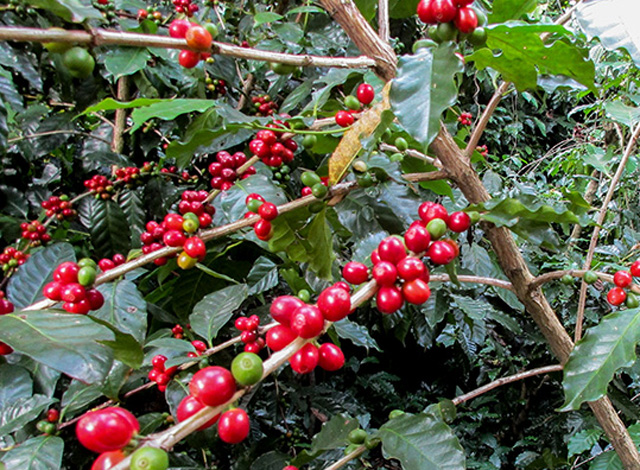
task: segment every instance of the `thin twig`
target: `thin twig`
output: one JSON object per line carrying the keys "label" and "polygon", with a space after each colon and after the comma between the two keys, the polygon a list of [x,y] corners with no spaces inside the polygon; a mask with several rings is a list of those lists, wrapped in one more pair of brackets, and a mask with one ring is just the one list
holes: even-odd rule
{"label": "thin twig", "polygon": [[470,392],[459,396],[453,399],[452,402],[456,405],[460,404],[477,397],[494,389],[501,386],[528,378],[528,377],[560,371],[564,368],[559,364],[557,365],[547,366],[519,373],[498,379],[489,383]]}
{"label": "thin twig", "polygon": [[[458,275],[457,278],[459,282],[466,283],[471,283],[482,284],[500,288],[508,290],[513,291],[513,285],[508,281],[492,278],[478,276],[464,275]],[[430,281],[437,282],[451,282],[450,276],[446,274],[435,274],[430,276]]]}
{"label": "thin twig", "polygon": [[244,81],[243,86],[239,100],[236,109],[240,111],[244,108],[249,99],[250,93],[254,83],[255,79],[253,74],[249,73]]}
{"label": "thin twig", "polygon": [[388,0],[378,0],[378,33],[381,40],[387,43],[389,42],[390,33],[389,14],[389,9]]}
{"label": "thin twig", "polygon": [[361,445],[348,454],[324,469],[325,470],[337,470],[341,468],[352,460],[356,459],[361,455],[367,450],[365,446]]}
{"label": "thin twig", "polygon": [[[144,34],[102,29],[93,29],[89,32],[81,30],[67,30],[45,29],[18,27],[0,27],[0,40],[11,41],[42,42],[61,42],[95,46],[113,45],[139,47],[154,47],[170,49],[189,49],[185,40],[158,35]],[[373,68],[376,64],[375,60],[365,56],[357,57],[328,57],[309,55],[300,55],[267,51],[250,48],[245,48],[231,44],[213,41],[210,52],[213,54],[229,56],[243,59],[256,60],[300,66],[345,68]]]}
{"label": "thin twig", "polygon": [[[123,134],[126,123],[127,111],[126,109],[116,109],[115,114],[114,125],[112,138],[111,149],[114,153],[121,153],[124,146],[124,141]],[[117,82],[117,100],[120,102],[126,102],[128,99],[128,76],[121,76]]]}
{"label": "thin twig", "polygon": [[13,143],[18,142],[23,140],[34,139],[53,135],[64,134],[77,135],[95,139],[103,142],[110,146],[111,142],[101,137],[88,133],[80,131],[72,130],[66,130],[58,129],[60,130],[55,130],[25,135],[18,137],[8,139],[7,143]]}
{"label": "thin twig", "polygon": [[[543,284],[557,280],[568,274],[569,275],[578,278],[583,278],[587,270],[563,270],[561,271],[554,271],[543,274],[535,278],[529,285],[529,290],[533,290],[543,285]],[[605,273],[594,271],[598,278],[605,282],[613,283],[613,276]],[[629,286],[627,290],[640,294],[640,286],[634,283]]]}
{"label": "thin twig", "polygon": [[428,156],[423,153],[413,149],[408,149],[403,152],[393,145],[382,143],[379,146],[380,150],[386,152],[398,153],[402,153],[413,158],[419,159],[424,161],[438,168],[442,169],[441,163],[435,158]]}
{"label": "thin twig", "polygon": [[[610,183],[609,188],[599,212],[591,239],[584,266],[585,271],[591,267],[601,228],[607,213],[608,207],[612,199],[618,184],[624,172],[626,164],[635,146],[636,141],[640,136],[640,124],[638,124],[628,141],[627,146],[616,171]],[[576,325],[574,337],[574,342],[577,342],[582,336],[584,313],[586,304],[587,284],[582,281],[576,319]]]}

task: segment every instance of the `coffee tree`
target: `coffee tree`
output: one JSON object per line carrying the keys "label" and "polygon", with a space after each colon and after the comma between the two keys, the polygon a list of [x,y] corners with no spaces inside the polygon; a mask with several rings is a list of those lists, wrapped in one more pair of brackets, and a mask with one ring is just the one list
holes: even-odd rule
{"label": "coffee tree", "polygon": [[637,139],[640,134],[637,86],[638,45],[619,18],[622,0],[559,2],[462,0],[259,2],[96,0],[13,0],[0,8],[0,109],[2,278],[0,296],[0,467],[8,469],[296,469],[381,468],[436,469],[547,468],[640,469],[637,346],[640,285]]}

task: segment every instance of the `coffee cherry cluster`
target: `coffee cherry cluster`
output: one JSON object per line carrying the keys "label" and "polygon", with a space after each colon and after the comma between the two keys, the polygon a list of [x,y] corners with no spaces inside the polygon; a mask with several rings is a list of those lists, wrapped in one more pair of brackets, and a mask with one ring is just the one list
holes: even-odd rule
{"label": "coffee cherry cluster", "polygon": [[7,271],[12,268],[15,268],[20,265],[24,264],[30,255],[23,252],[13,247],[6,247],[2,254],[0,254],[0,266],[2,266],[3,271]]}
{"label": "coffee cherry cluster", "polygon": [[115,253],[111,259],[107,258],[104,258],[98,261],[98,267],[104,272],[105,272],[125,263],[126,262],[126,258],[123,254]]}
{"label": "coffee cherry cluster", "polygon": [[[633,277],[640,277],[640,260],[636,260],[631,266],[629,271],[620,270],[615,273],[613,279],[615,286],[607,292],[607,301],[614,306],[619,306],[624,303],[627,308],[636,308],[640,306],[640,299],[632,292],[627,290],[633,283]],[[587,274],[589,273],[585,273],[585,282],[591,283],[592,279],[588,279]]]}
{"label": "coffee cherry cluster", "polygon": [[68,196],[64,195],[60,196],[52,196],[41,203],[42,208],[46,210],[46,216],[51,217],[56,216],[57,220],[70,219],[76,216],[77,212],[73,209],[72,204],[69,200]]}
{"label": "coffee cherry cluster", "polygon": [[226,81],[222,79],[214,79],[207,77],[205,81],[206,82],[207,90],[213,93],[215,97],[221,96],[225,96],[227,92]]}
{"label": "coffee cherry cluster", "polygon": [[151,19],[155,24],[159,25],[162,21],[162,12],[158,11],[153,7],[149,7],[145,9],[144,8],[138,9],[137,16],[137,21],[141,22],[147,19]]}
{"label": "coffee cherry cluster", "polygon": [[251,100],[255,109],[255,116],[269,116],[273,114],[277,111],[278,107],[276,103],[271,99],[269,95],[266,94],[255,97],[252,97]]}
{"label": "coffee cherry cluster", "polygon": [[176,13],[180,14],[184,13],[187,17],[191,17],[199,10],[199,6],[192,2],[192,0],[172,0],[172,4],[174,5]]}
{"label": "coffee cherry cluster", "polygon": [[101,293],[97,289],[91,288],[95,280],[97,272],[95,262],[85,257],[77,263],[71,262],[65,262],[59,265],[55,270],[53,274],[53,281],[45,285],[43,289],[43,295],[50,300],[59,301],[64,301],[63,309],[70,313],[81,314],[86,314],[90,311],[100,309],[104,303],[104,299]]}
{"label": "coffee cherry cluster", "polygon": [[123,167],[115,169],[115,173],[116,181],[125,184],[126,187],[131,188],[136,187],[140,182],[140,175],[141,171],[140,168],[134,167]]}
{"label": "coffee cherry cluster", "polygon": [[264,339],[259,336],[259,332],[258,330],[260,322],[258,315],[252,315],[249,317],[240,316],[235,321],[235,328],[241,331],[241,340],[244,345],[244,351],[256,354],[262,350],[265,344]]}
{"label": "coffee cherry cluster", "polygon": [[168,384],[176,373],[178,372],[178,367],[176,366],[165,368],[165,364],[168,358],[160,354],[153,357],[151,362],[152,368],[148,374],[148,379],[151,381],[156,383],[160,392],[164,392]]}
{"label": "coffee cherry cluster", "polygon": [[181,200],[178,205],[178,210],[183,216],[190,212],[198,216],[198,222],[200,227],[206,227],[210,225],[212,221],[212,217],[215,213],[215,208],[214,206],[204,202],[210,194],[206,190],[194,191],[187,190],[182,193]]}
{"label": "coffee cherry cluster", "polygon": [[[279,351],[283,349],[298,337],[309,339],[317,337],[324,331],[325,321],[334,322],[343,319],[352,311],[349,287],[346,283],[340,282],[323,290],[317,300],[317,305],[311,305],[307,304],[297,297],[289,296],[282,296],[275,298],[270,307],[270,314],[279,324],[268,331],[266,337],[266,344],[272,351]],[[300,374],[306,374],[312,372],[318,365],[325,370],[332,371],[340,369],[344,364],[344,356],[340,348],[330,343],[323,344],[319,347],[312,343],[307,343],[288,360],[294,371]]]}
{"label": "coffee cherry cluster", "polygon": [[212,44],[213,38],[210,32],[204,27],[182,19],[177,19],[172,21],[169,27],[169,33],[171,37],[176,38],[185,39],[190,49],[184,49],[179,54],[178,60],[180,65],[186,68],[194,68],[201,60],[205,60],[211,57],[210,50]]}
{"label": "coffee cherry cluster", "polygon": [[348,127],[354,123],[355,119],[354,114],[361,111],[361,107],[369,105],[375,97],[375,93],[373,87],[367,83],[363,83],[358,86],[355,97],[351,95],[346,96],[344,102],[345,106],[349,109],[346,111],[342,110],[337,112],[335,116],[336,124],[342,127]]}
{"label": "coffee cherry cluster", "polygon": [[178,324],[176,324],[172,329],[172,335],[177,339],[182,339],[183,337],[184,330],[182,326]]}
{"label": "coffee cherry cluster", "polygon": [[260,240],[267,241],[273,236],[273,228],[271,223],[278,215],[278,209],[276,205],[270,202],[266,202],[264,198],[258,194],[252,193],[247,196],[245,202],[249,211],[246,216],[257,214],[261,217],[253,226],[255,234]]}
{"label": "coffee cherry cluster", "polygon": [[289,125],[278,120],[266,125],[271,129],[258,131],[254,139],[249,144],[249,149],[253,155],[258,157],[267,165],[275,168],[280,167],[283,163],[288,164],[294,159],[294,153],[298,148],[297,144],[292,138],[282,138],[283,129]]}
{"label": "coffee cherry cluster", "polygon": [[452,22],[456,29],[464,34],[469,34],[473,32],[478,25],[478,16],[476,11],[469,6],[475,0],[421,0],[417,8],[417,14],[421,21],[427,24],[446,24]]}
{"label": "coffee cherry cluster", "polygon": [[237,170],[246,163],[247,159],[246,155],[242,152],[237,152],[232,155],[225,151],[221,151],[216,154],[216,160],[209,165],[208,170],[212,177],[211,182],[211,188],[226,191],[232,186],[237,179],[244,179],[256,173],[256,169],[252,166],[246,169],[242,174],[238,174]]}
{"label": "coffee cherry cluster", "polygon": [[323,199],[328,194],[328,177],[319,177],[315,172],[309,171],[304,171],[301,176],[301,180],[304,186],[301,191],[301,195],[304,196],[312,195],[319,199]]}
{"label": "coffee cherry cluster", "polygon": [[481,146],[477,146],[476,149],[481,155],[482,156],[486,158],[487,157],[489,152],[488,149],[487,145],[483,145]]}
{"label": "coffee cherry cluster", "polygon": [[95,194],[96,199],[110,199],[112,194],[114,190],[113,183],[107,177],[100,175],[95,175],[90,179],[84,181],[84,186],[90,191]]}
{"label": "coffee cherry cluster", "polygon": [[51,235],[46,232],[46,226],[36,220],[31,222],[25,222],[20,225],[22,231],[21,235],[23,239],[30,241],[32,245],[37,245],[41,243],[48,243],[51,239]]}
{"label": "coffee cherry cluster", "polygon": [[471,113],[467,112],[463,112],[459,115],[458,120],[461,125],[468,126],[472,124],[472,120],[473,116]]}

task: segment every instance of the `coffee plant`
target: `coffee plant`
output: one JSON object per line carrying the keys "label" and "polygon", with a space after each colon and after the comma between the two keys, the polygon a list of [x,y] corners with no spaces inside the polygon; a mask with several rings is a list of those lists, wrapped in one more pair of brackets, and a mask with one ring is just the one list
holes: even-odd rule
{"label": "coffee plant", "polygon": [[11,0],[0,7],[0,249],[0,470],[318,469],[640,469],[640,367],[635,352],[640,339],[640,164],[637,143],[640,132],[640,45],[634,30],[640,11],[626,0],[468,0],[223,2],[216,0]]}

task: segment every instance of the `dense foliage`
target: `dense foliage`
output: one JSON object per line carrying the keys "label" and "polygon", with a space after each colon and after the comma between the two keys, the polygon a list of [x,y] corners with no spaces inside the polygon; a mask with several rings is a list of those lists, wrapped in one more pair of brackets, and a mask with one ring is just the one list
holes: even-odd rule
{"label": "dense foliage", "polygon": [[[585,403],[609,395],[635,442],[640,445],[640,372],[634,350],[640,339],[637,285],[616,280],[626,299],[606,301],[615,271],[628,271],[640,252],[639,163],[635,146],[640,122],[636,45],[625,34],[594,40],[610,29],[609,18],[586,1],[566,24],[553,24],[569,5],[521,0],[476,0],[472,6],[489,21],[480,40],[443,25],[429,27],[416,16],[417,1],[389,1],[391,46],[398,57],[397,75],[389,85],[370,68],[299,66],[238,57],[242,52],[202,55],[147,43],[133,47],[97,41],[101,29],[166,36],[176,17],[207,24],[216,41],[264,51],[338,58],[360,56],[350,31],[342,29],[325,9],[313,2],[144,2],[136,0],[13,0],[0,8],[0,32],[9,27],[90,31],[95,45],[59,38],[60,42],[6,41],[0,56],[0,234],[3,243],[0,320],[0,458],[8,470],[90,468],[102,448],[95,435],[78,440],[75,421],[107,419],[89,410],[115,404],[136,415],[140,435],[166,439],[177,420],[185,421],[183,398],[206,394],[196,388],[210,365],[228,368],[245,346],[270,364],[262,338],[274,317],[272,301],[287,294],[310,304],[344,275],[342,269],[350,260],[372,266],[371,254],[388,235],[403,235],[422,215],[425,200],[440,203],[451,213],[464,211],[483,223],[427,227],[432,236],[441,228],[460,250],[453,263],[428,253],[431,296],[398,309],[375,295],[376,280],[350,292],[363,305],[330,326],[319,342],[340,345],[346,362],[328,345],[319,368],[306,375],[301,356],[264,378],[252,355],[235,360],[232,374],[246,392],[220,424],[183,438],[169,453],[170,468],[280,470],[288,464],[318,470],[357,450],[347,468],[460,469],[623,468],[606,435]],[[560,362],[519,298],[487,233],[490,224],[508,228],[533,275],[563,271],[547,278],[543,292],[571,337],[576,328],[581,278],[588,282],[584,334],[564,367],[510,383],[467,400],[455,398],[502,377]],[[443,126],[464,150],[502,79],[511,82],[469,157],[492,199],[471,204],[463,187],[439,173],[444,166],[429,146]],[[78,281],[90,291],[93,284],[104,300],[80,304],[85,293],[52,294],[51,280],[60,281],[58,265],[91,257]],[[234,382],[208,402],[191,403],[194,407],[226,405],[236,391]],[[589,248],[600,206],[613,193],[595,248]],[[377,3],[355,1],[365,20],[377,29]],[[142,440],[129,442],[134,430],[123,423],[116,431],[128,455]],[[176,222],[181,240],[170,240],[167,213],[197,214]],[[142,448],[130,468],[164,456]],[[300,337],[312,340],[320,332],[306,324],[295,328]],[[280,149],[263,155],[260,145],[272,135]],[[250,193],[264,197],[264,205],[246,200]],[[595,256],[587,271],[583,268],[589,252]]]}

